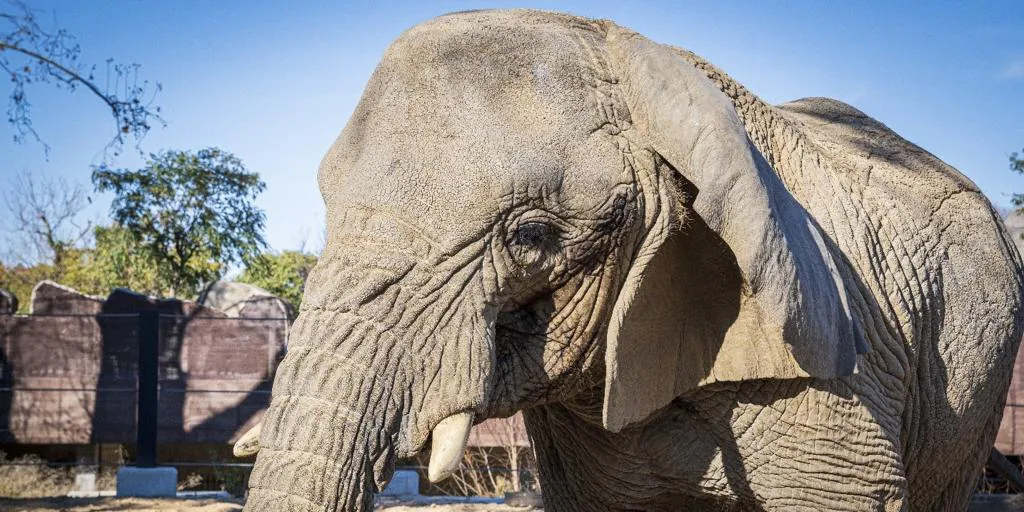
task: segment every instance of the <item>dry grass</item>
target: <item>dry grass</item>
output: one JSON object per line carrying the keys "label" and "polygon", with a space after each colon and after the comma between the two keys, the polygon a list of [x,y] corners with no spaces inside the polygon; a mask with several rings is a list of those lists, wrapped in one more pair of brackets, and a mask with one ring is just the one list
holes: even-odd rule
{"label": "dry grass", "polygon": [[[64,496],[72,489],[76,472],[81,468],[49,465],[37,455],[27,455],[9,461],[5,452],[0,451],[0,497],[17,498]],[[116,467],[103,467],[97,475],[96,486],[98,490],[113,490],[116,485]]]}
{"label": "dry grass", "polygon": [[45,461],[34,455],[20,457],[12,461],[7,460],[6,454],[0,451],[0,496],[7,497],[30,497],[61,496],[67,494],[74,482],[74,477],[70,468],[64,467],[53,467],[46,465]]}

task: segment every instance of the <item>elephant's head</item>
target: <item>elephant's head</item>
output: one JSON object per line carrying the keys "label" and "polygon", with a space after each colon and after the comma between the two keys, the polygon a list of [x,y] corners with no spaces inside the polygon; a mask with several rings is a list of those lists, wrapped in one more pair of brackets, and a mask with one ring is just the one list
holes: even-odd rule
{"label": "elephant's head", "polygon": [[440,18],[409,30],[387,51],[346,128],[322,162],[318,180],[327,206],[328,240],[321,259],[310,277],[287,355],[278,371],[250,485],[249,509],[360,510],[390,477],[395,458],[417,454],[434,434],[430,478],[443,478],[460,458],[471,422],[604,387],[603,413],[594,418],[613,431],[643,420],[687,390],[715,381],[806,376],[832,377],[853,372],[857,340],[845,293],[825,240],[749,140],[728,99],[675,52],[611,24],[554,14],[516,11],[464,13]]}

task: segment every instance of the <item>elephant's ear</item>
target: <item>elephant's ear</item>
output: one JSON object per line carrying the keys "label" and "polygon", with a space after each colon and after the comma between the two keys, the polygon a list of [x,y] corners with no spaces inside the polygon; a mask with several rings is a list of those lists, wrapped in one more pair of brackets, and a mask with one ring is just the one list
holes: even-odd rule
{"label": "elephant's ear", "polygon": [[[756,379],[809,377],[834,378],[855,373],[856,355],[867,349],[848,305],[847,293],[833,257],[814,221],[786,188],[750,140],[730,101],[703,74],[662,46],[627,30],[610,26],[608,37],[610,60],[628,104],[632,126],[625,134],[664,160],[658,171],[659,205],[650,207],[646,232],[614,307],[607,338],[604,425],[613,432],[642,420],[690,389],[714,382]],[[692,208],[698,217],[674,229],[677,208],[667,189],[682,178],[698,189]]]}

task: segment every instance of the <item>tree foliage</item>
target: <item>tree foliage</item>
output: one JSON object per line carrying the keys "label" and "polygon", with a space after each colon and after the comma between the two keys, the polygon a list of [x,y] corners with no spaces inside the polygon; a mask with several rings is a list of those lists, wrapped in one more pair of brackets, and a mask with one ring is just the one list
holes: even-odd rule
{"label": "tree foliage", "polygon": [[315,255],[299,251],[286,250],[279,253],[264,253],[259,258],[246,268],[237,281],[254,285],[264,289],[283,299],[292,305],[296,312],[301,304],[305,281],[318,260]]}
{"label": "tree foliage", "polygon": [[120,151],[128,135],[138,142],[146,135],[154,123],[163,124],[159,107],[152,103],[161,86],[138,78],[139,65],[115,63],[111,58],[106,61],[103,86],[96,77],[96,65],[87,67],[79,61],[81,50],[74,37],[62,29],[50,30],[40,24],[35,12],[19,0],[8,0],[6,12],[0,9],[0,71],[8,76],[11,87],[7,112],[8,122],[14,130],[14,138],[18,143],[30,136],[48,148],[32,124],[28,88],[34,84],[48,84],[73,92],[79,89],[84,89],[105,103],[110,110],[115,123],[114,135],[109,146],[116,153]]}
{"label": "tree foliage", "polygon": [[29,313],[31,293],[36,284],[41,280],[52,279],[53,269],[51,265],[43,263],[43,264],[28,265],[18,264],[7,266],[0,263],[0,288],[13,293],[19,301],[19,313]]}
{"label": "tree foliage", "polygon": [[166,295],[167,286],[160,281],[157,265],[148,253],[136,250],[135,240],[131,232],[119,225],[111,226],[98,226],[94,231],[95,246],[87,262],[95,278],[97,293],[108,293],[114,288],[125,288],[154,296]]}
{"label": "tree foliage", "polygon": [[94,230],[94,246],[76,250],[75,257],[68,265],[62,276],[58,281],[85,293],[104,296],[109,294],[114,288],[126,288],[149,295],[160,296],[167,293],[168,287],[160,281],[155,262],[144,252],[138,251],[132,234],[125,228],[116,224],[109,226],[97,226]]}
{"label": "tree foliage", "polygon": [[265,186],[257,173],[249,172],[237,157],[217,148],[207,148],[194,153],[186,151],[168,151],[151,155],[145,167],[135,171],[99,166],[91,175],[98,191],[115,193],[111,208],[112,219],[130,233],[140,256],[154,265],[158,282],[164,283],[172,296],[193,297],[202,284],[220,279],[231,265],[253,262],[267,246],[262,234],[266,214],[253,203]]}
{"label": "tree foliage", "polygon": [[66,251],[60,270],[53,264],[44,262],[31,265],[18,264],[10,266],[0,265],[0,288],[13,292],[20,301],[19,313],[27,313],[30,305],[31,291],[39,281],[51,280],[90,295],[107,296],[114,288],[126,288],[149,295],[160,296],[168,293],[168,288],[160,279],[156,265],[146,253],[137,250],[134,238],[128,230],[118,225],[96,226],[93,231],[94,245],[70,248]]}

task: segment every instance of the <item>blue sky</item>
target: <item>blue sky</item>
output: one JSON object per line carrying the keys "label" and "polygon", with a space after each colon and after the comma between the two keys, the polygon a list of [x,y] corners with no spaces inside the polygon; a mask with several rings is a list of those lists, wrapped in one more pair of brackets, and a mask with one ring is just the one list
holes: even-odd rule
{"label": "blue sky", "polygon": [[[138,1],[28,1],[51,25],[65,28],[78,37],[85,62],[101,63],[107,58],[142,63],[141,75],[164,85],[157,100],[169,125],[154,129],[144,142],[145,151],[218,146],[236,154],[268,184],[258,204],[267,211],[267,240],[277,250],[320,244],[324,208],[314,181],[319,161],[346,122],[378,60],[389,43],[409,26],[449,11],[493,7],[533,7],[611,19],[657,41],[684,47],[704,56],[767,101],[777,103],[808,96],[829,96],[852,104],[967,174],[996,205],[1009,205],[1009,193],[1024,190],[1024,178],[1008,172],[1007,154],[1024,149],[1024,2],[819,2],[815,1],[755,2],[414,2]],[[113,124],[103,104],[81,92],[71,95],[42,85],[30,90],[36,128],[52,148],[48,159],[37,143],[12,144],[12,130],[0,125],[0,177],[31,171],[89,185],[90,165],[99,163]],[[96,196],[86,216],[105,221],[110,197]],[[114,165],[136,168],[143,161],[127,151]],[[0,80],[0,96],[10,94],[5,81]]]}

